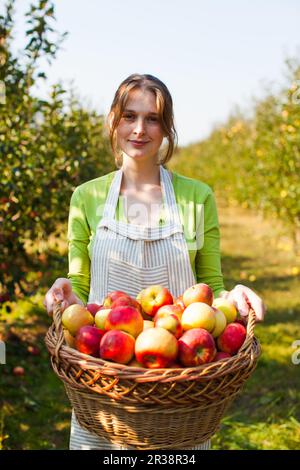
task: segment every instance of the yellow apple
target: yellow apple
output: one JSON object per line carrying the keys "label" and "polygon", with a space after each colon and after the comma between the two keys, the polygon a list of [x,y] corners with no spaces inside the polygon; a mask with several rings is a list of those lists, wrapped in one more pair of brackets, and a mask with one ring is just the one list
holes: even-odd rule
{"label": "yellow apple", "polygon": [[78,304],[73,304],[65,309],[62,315],[62,323],[65,328],[69,331],[72,336],[76,336],[77,333],[82,326],[90,325],[94,325],[94,318],[92,314],[83,306]]}
{"label": "yellow apple", "polygon": [[67,345],[70,347],[75,349],[75,337],[72,336],[69,331],[65,328],[63,328],[64,337]]}
{"label": "yellow apple", "polygon": [[215,298],[212,305],[219,310],[221,310],[224,314],[226,318],[227,324],[231,323],[235,321],[237,317],[237,310],[235,306],[232,302],[227,299],[223,298]]}
{"label": "yellow apple", "polygon": [[150,320],[144,320],[144,323],[143,330],[147,330],[146,329],[154,327],[154,322]]}
{"label": "yellow apple", "polygon": [[217,338],[224,330],[227,324],[227,321],[225,315],[222,311],[215,308],[215,307],[211,307],[215,309],[215,326],[211,333],[214,338]]}
{"label": "yellow apple", "polygon": [[154,317],[161,306],[162,307],[164,305],[173,304],[173,296],[166,287],[159,285],[152,285],[140,291],[137,296],[137,300],[140,304],[144,312],[151,317]]}
{"label": "yellow apple", "polygon": [[194,302],[189,305],[184,311],[182,315],[181,322],[184,331],[189,330],[193,328],[202,328],[210,332],[214,329],[216,321],[215,317],[216,315],[214,309],[206,303],[198,302]]}
{"label": "yellow apple", "polygon": [[105,330],[104,329],[104,327],[106,319],[111,309],[109,308],[104,308],[100,310],[99,309],[95,316],[95,324],[97,327],[97,328]]}

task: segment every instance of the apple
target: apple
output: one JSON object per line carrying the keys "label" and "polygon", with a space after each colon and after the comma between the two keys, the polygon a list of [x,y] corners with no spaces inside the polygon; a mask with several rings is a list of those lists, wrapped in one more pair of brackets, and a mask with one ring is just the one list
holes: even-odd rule
{"label": "apple", "polygon": [[27,351],[34,356],[36,356],[40,355],[40,349],[36,346],[30,345],[27,347]]}
{"label": "apple", "polygon": [[212,307],[215,312],[215,326],[211,333],[214,338],[217,338],[224,330],[227,324],[226,318],[224,313],[220,310],[214,307]]}
{"label": "apple", "polygon": [[110,308],[112,303],[118,298],[122,296],[126,296],[127,298],[127,294],[125,292],[121,291],[113,291],[113,292],[106,294],[108,295],[104,298],[103,305],[104,307],[109,308]]}
{"label": "apple", "polygon": [[95,317],[96,314],[99,309],[102,308],[102,305],[94,303],[90,303],[86,305],[86,309]]}
{"label": "apple", "polygon": [[182,315],[181,321],[182,325],[184,331],[194,328],[203,328],[210,332],[215,328],[216,318],[215,320],[216,315],[214,309],[206,303],[200,302],[195,302],[186,307]]}
{"label": "apple", "polygon": [[135,308],[131,306],[119,306],[111,309],[106,318],[104,326],[104,330],[111,330],[115,329],[124,331],[130,334],[134,337],[137,337],[143,330],[144,324],[144,320],[140,312]]}
{"label": "apple", "polygon": [[185,307],[185,305],[183,301],[183,295],[180,296],[176,298],[178,299],[175,299],[174,304],[174,305],[178,306],[177,305],[181,308],[182,312],[184,311]]}
{"label": "apple", "polygon": [[95,325],[100,329],[105,329],[105,322],[108,315],[111,310],[112,309],[108,308],[103,307],[96,313],[95,318]]}
{"label": "apple", "polygon": [[139,310],[142,315],[142,308],[139,302],[131,297],[126,295],[118,297],[116,300],[115,299],[112,303],[110,309],[121,306],[127,306],[129,305],[134,307],[138,310]]}
{"label": "apple", "polygon": [[155,315],[154,320],[160,317],[162,317],[166,315],[174,314],[179,318],[177,319],[181,320],[183,311],[180,305],[170,304],[166,305],[164,305],[158,309],[157,313]]}
{"label": "apple", "polygon": [[75,337],[71,335],[69,331],[65,328],[63,328],[63,332],[66,344],[70,347],[75,349]]}
{"label": "apple", "polygon": [[222,351],[219,351],[215,356],[214,361],[218,361],[226,358],[230,358],[231,356],[230,354]]}
{"label": "apple", "polygon": [[235,306],[232,302],[227,299],[223,298],[215,298],[213,302],[213,306],[224,313],[225,316],[227,321],[227,324],[231,323],[235,321],[237,317],[237,310]]}
{"label": "apple", "polygon": [[23,376],[25,373],[25,371],[23,367],[21,366],[17,366],[13,368],[13,374],[16,376]]}
{"label": "apple", "polygon": [[176,362],[174,363],[169,367],[172,369],[182,369],[182,365],[179,363]]}
{"label": "apple", "polygon": [[195,302],[200,302],[205,303],[210,306],[212,305],[213,301],[213,291],[207,284],[203,283],[198,283],[186,289],[183,294],[183,302],[185,306],[186,307]]}
{"label": "apple", "polygon": [[216,354],[216,347],[214,339],[210,333],[206,330],[202,328],[194,328],[185,332],[182,336],[178,341],[179,352],[178,354],[180,363],[185,367],[198,366],[207,363],[212,362]]}
{"label": "apple", "polygon": [[135,345],[135,338],[130,334],[120,330],[110,330],[105,333],[102,338],[100,342],[100,356],[102,359],[120,363],[125,364],[129,363],[134,357]]}
{"label": "apple", "polygon": [[150,328],[145,330],[137,337],[135,345],[135,354],[137,361],[147,368],[165,368],[170,366],[176,361],[178,350],[178,342],[174,335],[163,328],[156,327],[154,328]]}
{"label": "apple", "polygon": [[177,315],[173,314],[168,314],[157,318],[157,314],[155,317],[154,324],[156,328],[158,327],[163,328],[170,332],[171,333],[176,337],[174,338],[179,338],[183,333],[183,329],[180,320]]}
{"label": "apple", "polygon": [[169,304],[173,304],[173,297],[166,287],[159,285],[153,285],[144,289],[138,294],[137,299],[141,305],[144,312],[151,317],[154,317],[160,307]]}
{"label": "apple", "polygon": [[99,351],[100,341],[103,336],[105,331],[98,328],[94,326],[87,325],[80,328],[76,335],[75,340],[75,348],[82,353],[90,355],[95,357],[99,357]]}
{"label": "apple", "polygon": [[153,328],[154,326],[154,322],[149,320],[144,320],[144,323],[143,330],[150,328]]}
{"label": "apple", "polygon": [[127,366],[132,367],[144,368],[144,366],[137,361],[136,358],[133,358],[127,365]]}
{"label": "apple", "polygon": [[242,324],[234,322],[227,325],[225,329],[222,334],[218,337],[217,342],[218,349],[221,351],[226,352],[232,355],[236,354],[244,342],[246,338],[246,333],[247,335],[246,329]]}
{"label": "apple", "polygon": [[144,294],[145,289],[141,290],[143,291],[140,291],[136,298],[136,299],[139,304],[141,308],[141,312],[144,319],[144,320],[148,320],[152,321],[153,319],[153,317],[149,315],[143,310],[142,303],[142,298]]}
{"label": "apple", "polygon": [[65,328],[69,331],[72,336],[76,336],[77,333],[82,326],[89,325],[94,325],[94,317],[86,308],[81,305],[77,304],[73,304],[65,309],[62,315],[62,323]]}

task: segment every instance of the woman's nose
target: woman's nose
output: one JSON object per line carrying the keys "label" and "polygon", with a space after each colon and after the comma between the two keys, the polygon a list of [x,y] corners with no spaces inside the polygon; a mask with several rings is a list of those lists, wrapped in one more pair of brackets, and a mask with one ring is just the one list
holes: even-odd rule
{"label": "woman's nose", "polygon": [[145,129],[145,124],[143,119],[141,118],[136,120],[134,132],[137,134],[139,134],[144,133]]}

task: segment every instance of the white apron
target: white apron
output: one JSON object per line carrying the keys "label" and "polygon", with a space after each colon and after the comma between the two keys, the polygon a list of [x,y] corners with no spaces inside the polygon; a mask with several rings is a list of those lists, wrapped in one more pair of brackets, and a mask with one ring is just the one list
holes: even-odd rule
{"label": "white apron", "polygon": [[[117,171],[111,184],[104,208],[103,215],[98,225],[92,250],[91,265],[91,277],[90,290],[88,302],[91,303],[95,302],[102,303],[107,293],[116,290],[124,291],[135,298],[140,291],[150,285],[162,285],[168,288],[175,299],[183,293],[185,289],[196,283],[195,277],[191,267],[187,244],[185,239],[171,179],[167,170],[160,164],[160,178],[163,201],[167,218],[164,225],[147,227],[115,220],[115,214],[118,201],[123,173],[122,169]],[[79,426],[73,410],[71,425],[70,450],[125,449],[130,449],[130,447],[123,447],[113,444]],[[210,449],[210,440],[209,440],[193,449]]]}

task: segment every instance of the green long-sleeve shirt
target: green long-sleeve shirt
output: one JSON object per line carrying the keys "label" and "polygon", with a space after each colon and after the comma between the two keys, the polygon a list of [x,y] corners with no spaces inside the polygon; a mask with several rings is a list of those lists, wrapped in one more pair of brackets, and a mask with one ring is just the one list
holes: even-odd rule
{"label": "green long-sleeve shirt", "polygon": [[[220,246],[220,233],[216,203],[212,189],[204,182],[183,176],[172,171],[172,182],[188,248],[191,265],[197,282],[203,282],[211,286],[216,297],[224,290],[223,278],[221,269]],[[115,171],[89,181],[77,187],[71,197],[68,227],[69,259],[69,270],[68,277],[71,281],[73,291],[83,302],[87,303],[90,287],[90,266],[93,244],[95,239],[96,229],[103,212],[104,206]],[[116,210],[116,219],[126,221],[122,196],[119,196],[118,204]],[[160,224],[164,224],[164,213],[162,212]]]}

